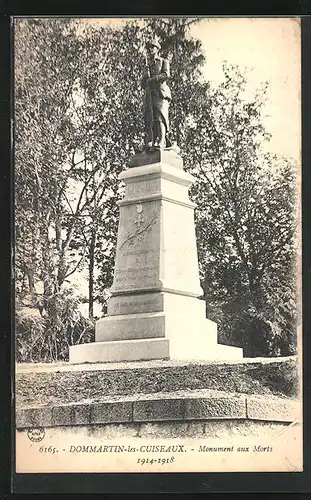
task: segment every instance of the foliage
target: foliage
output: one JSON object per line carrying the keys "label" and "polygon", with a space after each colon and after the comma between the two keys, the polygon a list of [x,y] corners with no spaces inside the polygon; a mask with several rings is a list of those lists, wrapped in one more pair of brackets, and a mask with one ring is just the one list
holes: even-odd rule
{"label": "foliage", "polygon": [[223,341],[243,346],[246,356],[292,354],[295,348],[296,300],[296,241],[297,201],[295,189],[297,182],[295,175],[296,167],[289,160],[265,153],[262,146],[268,137],[263,126],[263,110],[266,86],[248,100],[245,96],[247,80],[237,67],[224,66],[224,81],[218,88],[209,90],[209,99],[201,100],[199,109],[193,108],[192,129],[188,133],[187,167],[198,179],[191,193],[197,205],[196,222],[200,269],[209,317],[218,322],[220,336]]}
{"label": "foliage", "polygon": [[26,313],[25,308],[18,306],[16,312],[15,326],[16,336],[16,362],[50,362],[60,360],[68,360],[69,350],[69,346],[94,341],[94,325],[92,321],[87,318],[83,317],[78,308],[79,300],[73,296],[72,292],[67,290],[53,296],[50,306],[54,311],[53,315],[49,314],[42,315],[38,314],[34,307],[32,314]]}

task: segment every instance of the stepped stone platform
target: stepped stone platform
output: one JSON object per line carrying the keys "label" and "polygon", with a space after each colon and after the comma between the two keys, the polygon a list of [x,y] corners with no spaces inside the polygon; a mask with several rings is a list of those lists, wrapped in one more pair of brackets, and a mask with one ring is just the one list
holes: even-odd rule
{"label": "stepped stone platform", "polygon": [[69,426],[98,427],[115,437],[127,431],[136,436],[158,435],[164,432],[179,436],[181,432],[196,432],[203,435],[213,423],[221,429],[231,427],[245,430],[246,434],[259,426],[261,430],[263,426],[287,425],[299,418],[300,406],[298,399],[297,363],[296,357],[265,359],[246,359],[229,363],[187,362],[162,360],[143,362],[121,363],[106,363],[71,365],[67,363],[17,365],[16,376],[16,426],[20,430],[36,426],[56,428]]}

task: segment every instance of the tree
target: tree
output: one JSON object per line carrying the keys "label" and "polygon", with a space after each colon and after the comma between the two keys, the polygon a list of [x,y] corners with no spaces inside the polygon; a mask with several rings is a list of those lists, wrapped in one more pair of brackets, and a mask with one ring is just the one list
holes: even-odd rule
{"label": "tree", "polygon": [[188,134],[187,167],[198,178],[192,193],[197,206],[196,220],[200,267],[209,318],[219,322],[221,339],[243,346],[247,355],[288,354],[294,352],[295,316],[295,227],[296,223],[295,168],[288,160],[264,153],[262,145],[268,138],[263,125],[263,111],[265,100],[266,85],[251,99],[245,99],[246,77],[235,67],[224,66],[224,83],[196,100],[192,113],[192,129]]}
{"label": "tree", "polygon": [[[71,92],[74,84],[74,72],[70,66],[69,49],[74,50],[74,35],[67,20],[63,20],[47,22],[34,20],[25,21],[17,20],[15,28],[15,174],[16,198],[16,251],[17,263],[28,273],[31,293],[36,279],[40,278],[44,283],[44,293],[47,304],[49,295],[60,288],[66,276],[65,269],[65,257],[73,228],[69,226],[63,242],[61,233],[63,198],[68,180],[67,172],[64,167],[67,157],[66,135],[70,133],[70,123],[67,116],[69,108],[67,94]],[[28,265],[27,244],[32,246],[31,261],[33,266]],[[55,261],[56,257],[58,261],[56,270]],[[53,239],[50,232],[54,233]]]}
{"label": "tree", "polygon": [[[75,258],[69,258],[70,245],[82,207],[82,197],[76,208],[75,217],[67,217],[68,213],[65,209],[67,200],[66,194],[70,181],[70,168],[66,168],[71,145],[69,139],[72,133],[73,124],[70,120],[70,104],[69,95],[73,92],[76,76],[77,66],[73,57],[79,50],[74,29],[69,20],[17,20],[15,26],[15,185],[15,242],[16,292],[30,292],[32,303],[46,318],[45,343],[50,346],[50,359],[57,359],[62,339],[67,333],[61,320],[61,309],[66,308],[66,304],[72,302],[72,293],[68,288],[66,292],[62,288],[67,278],[77,269],[78,265]],[[43,294],[38,293],[35,286],[37,282],[43,283]],[[25,284],[25,274],[28,278],[28,288]],[[76,311],[67,307],[73,316]]]}
{"label": "tree", "polygon": [[[58,302],[70,277],[88,261],[90,284],[89,301],[90,317],[93,316],[94,265],[96,260],[111,275],[111,254],[114,250],[113,243],[116,237],[117,213],[116,199],[120,190],[117,177],[132,152],[129,146],[142,139],[142,127],[136,122],[140,89],[135,80],[129,87],[124,86],[124,71],[131,72],[137,49],[129,61],[124,45],[131,46],[132,38],[139,31],[137,26],[119,33],[106,27],[99,30],[89,27],[82,32],[79,25],[69,20],[31,20],[17,22],[15,29],[16,78],[15,83],[16,96],[15,119],[16,211],[16,246],[17,292],[29,291],[41,313],[58,323]],[[43,281],[43,297],[37,296],[35,284]],[[28,276],[29,287],[25,286],[24,275]],[[99,224],[107,214],[105,225]]]}

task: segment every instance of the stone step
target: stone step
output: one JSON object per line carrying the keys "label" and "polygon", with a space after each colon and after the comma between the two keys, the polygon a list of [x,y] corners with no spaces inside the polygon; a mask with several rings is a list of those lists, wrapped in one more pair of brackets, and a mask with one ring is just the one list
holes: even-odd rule
{"label": "stone step", "polygon": [[69,350],[70,363],[79,363],[110,362],[142,360],[161,359],[169,359],[169,340],[164,338],[153,339],[143,339],[125,340],[102,342],[97,342],[79,345],[71,346]]}
{"label": "stone step", "polygon": [[64,404],[56,406],[38,406],[19,408],[17,412],[17,428],[25,428],[35,426],[49,427],[54,426],[83,425],[136,422],[188,421],[213,420],[260,420],[276,422],[286,422],[301,421],[301,406],[298,400],[293,400],[271,396],[254,396],[243,394],[226,393],[221,391],[206,390],[188,391],[154,394],[143,394],[119,397],[102,397],[100,401],[87,401],[76,404]]}
{"label": "stone step", "polygon": [[[189,356],[189,348],[202,356],[202,352],[208,352],[210,347],[215,347],[217,343],[217,324],[205,318],[204,310],[204,306],[199,300],[193,299],[194,305],[203,307],[198,307],[190,313],[184,311],[180,314],[175,312],[158,312],[108,316],[97,321],[95,332],[95,341],[98,342],[131,340],[136,339],[149,339],[166,338],[173,339],[177,338],[177,349],[173,349],[178,354],[182,349],[184,344],[186,350],[185,353],[187,359]],[[203,343],[199,347],[199,342]],[[199,357],[196,355],[194,359]]]}
{"label": "stone step", "polygon": [[211,342],[207,336],[200,332],[200,335],[193,335],[185,339],[179,338],[177,334],[167,338],[151,338],[88,343],[69,347],[69,357],[70,363],[85,363],[129,361],[140,360],[167,359],[173,359],[180,360],[188,358],[195,360],[227,361],[241,359],[243,358],[243,349],[229,346],[225,346]]}

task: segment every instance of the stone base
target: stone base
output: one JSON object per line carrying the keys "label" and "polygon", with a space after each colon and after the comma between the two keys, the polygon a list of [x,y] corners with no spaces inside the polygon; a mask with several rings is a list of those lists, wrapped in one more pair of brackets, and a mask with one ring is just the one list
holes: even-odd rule
{"label": "stone base", "polygon": [[111,298],[108,305],[108,316],[96,322],[95,342],[151,338],[168,338],[172,340],[176,337],[177,341],[189,343],[188,336],[195,337],[200,344],[206,340],[213,344],[217,344],[217,324],[205,318],[205,302],[194,297],[189,297],[171,293],[161,293],[121,296]]}
{"label": "stone base", "polygon": [[196,343],[206,350],[207,345],[217,344],[217,325],[213,322],[205,318],[201,318],[197,315],[166,313],[162,312],[156,313],[133,314],[124,316],[115,316],[103,318],[96,323],[95,342],[107,341],[130,340],[134,339],[167,338],[172,342],[180,344],[189,344],[189,339],[191,344]]}
{"label": "stone base", "polygon": [[[217,344],[217,324],[205,318],[205,303],[197,298],[162,292],[158,293],[127,296],[121,297],[114,297],[109,301],[108,310],[110,315],[96,322],[95,343],[70,347],[70,354],[69,358],[71,363],[91,362],[147,360],[157,359],[196,360],[235,360],[243,358],[243,350],[239,348]],[[142,309],[146,311],[129,314],[128,311],[138,311]]]}
{"label": "stone base", "polygon": [[164,150],[158,149],[151,152],[143,152],[136,154],[130,159],[129,166],[130,168],[159,163],[165,163],[171,166],[183,169],[183,161],[182,157],[178,153],[178,151],[173,148],[169,148]]}
{"label": "stone base", "polygon": [[[205,302],[196,298],[161,292],[163,293],[146,294],[112,298],[109,303],[108,310],[112,314],[96,322],[95,342],[91,344],[79,345],[70,347],[69,356],[70,363],[96,362],[112,362],[161,359],[184,360],[212,360],[219,361],[238,360],[243,358],[243,349],[234,347],[217,344],[217,324],[205,318]],[[128,310],[137,311],[141,308],[145,308],[145,312],[129,314]],[[156,304],[156,312],[147,312],[154,310]]]}
{"label": "stone base", "polygon": [[182,360],[190,359],[193,360],[202,360],[221,361],[238,360],[243,358],[243,349],[239,348],[212,343],[207,340],[204,344],[197,342],[196,336],[191,335],[185,339],[181,339],[176,335],[173,339],[161,338],[100,342],[71,346],[69,354],[70,362],[75,364],[82,363],[136,361],[163,359]]}
{"label": "stone base", "polygon": [[106,362],[133,361],[140,360],[169,359],[169,343],[168,339],[152,339],[115,341],[107,342],[98,342],[71,346],[69,354],[70,363],[83,363]]}

